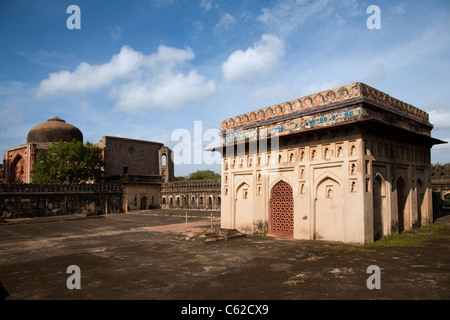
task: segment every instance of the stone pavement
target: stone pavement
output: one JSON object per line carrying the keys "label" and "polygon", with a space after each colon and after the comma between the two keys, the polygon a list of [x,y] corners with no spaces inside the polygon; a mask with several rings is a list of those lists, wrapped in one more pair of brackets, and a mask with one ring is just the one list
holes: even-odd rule
{"label": "stone pavement", "polygon": [[204,229],[209,227],[212,228],[220,226],[220,220],[209,221],[207,220],[202,220],[198,221],[185,223],[181,223],[165,225],[160,226],[150,227],[147,230],[151,232],[166,232],[179,233],[183,233],[196,232],[194,233],[205,231]]}
{"label": "stone pavement", "polygon": [[[378,247],[349,245],[337,243],[250,236],[206,245],[199,237],[210,230],[211,223],[210,212],[191,216],[186,229],[184,213],[137,213],[87,217],[59,217],[0,223],[0,295],[9,300],[91,300],[96,299],[119,300],[256,300],[260,301],[283,300],[375,299],[379,300],[450,299],[450,218],[445,217],[436,221],[436,227],[419,232],[430,234],[427,242],[409,246]],[[81,276],[81,289],[70,290],[67,286],[68,275],[67,268],[72,265],[79,265]],[[369,275],[366,268],[377,265],[381,271],[381,289],[367,289]]]}

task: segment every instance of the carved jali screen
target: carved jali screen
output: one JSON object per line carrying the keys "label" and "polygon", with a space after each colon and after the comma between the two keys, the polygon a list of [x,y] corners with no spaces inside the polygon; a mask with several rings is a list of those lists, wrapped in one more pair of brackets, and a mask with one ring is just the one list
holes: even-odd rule
{"label": "carved jali screen", "polygon": [[277,235],[292,237],[293,235],[293,192],[291,186],[287,183],[283,181],[279,181],[272,189],[271,194],[270,204],[271,214],[271,233]]}

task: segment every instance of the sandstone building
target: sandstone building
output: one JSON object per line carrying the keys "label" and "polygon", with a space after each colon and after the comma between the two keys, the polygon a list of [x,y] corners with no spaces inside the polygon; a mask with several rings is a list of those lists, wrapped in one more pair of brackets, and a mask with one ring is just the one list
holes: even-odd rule
{"label": "sandstone building", "polygon": [[383,236],[408,230],[432,222],[432,206],[430,150],[433,144],[443,143],[431,137],[432,126],[425,112],[362,83],[355,83],[240,115],[224,120],[222,124],[222,146],[210,150],[222,152],[222,173],[221,224],[223,228],[235,228],[246,233],[261,233],[298,239],[316,239],[360,243],[369,243]]}
{"label": "sandstone building", "polygon": [[33,183],[33,175],[32,171],[36,161],[37,153],[47,149],[52,143],[60,141],[69,142],[74,139],[83,142],[83,134],[79,129],[72,125],[57,117],[55,117],[37,125],[29,131],[26,144],[5,151],[3,163],[4,181],[8,183]]}
{"label": "sandstone building", "polygon": [[161,143],[117,137],[104,136],[100,142],[96,145],[103,149],[105,165],[105,170],[104,174],[106,182],[118,182],[122,184],[124,188],[124,201],[125,211],[134,210],[145,210],[153,208],[159,208],[160,204],[160,194],[162,185],[174,179],[174,168],[172,158],[172,151]]}
{"label": "sandstone building", "polygon": [[[96,195],[97,206],[102,206],[104,210],[94,210],[105,212],[116,212],[132,210],[141,210],[159,207],[161,186],[174,179],[174,168],[172,158],[172,151],[162,143],[115,137],[105,136],[96,145],[102,148],[105,165],[104,172],[105,181],[104,188],[84,187],[89,189],[91,193],[97,190],[100,194]],[[80,197],[67,200],[74,204],[70,209],[64,205],[65,199],[74,192],[66,192],[65,189],[84,190],[83,187],[69,186],[59,188],[54,201],[63,204],[55,211],[49,203],[53,203],[47,187],[43,186],[44,193],[38,186],[33,186],[33,169],[37,158],[37,154],[46,150],[54,143],[60,141],[69,142],[74,139],[83,142],[83,134],[78,128],[56,117],[35,126],[29,131],[26,144],[5,151],[2,169],[2,183],[13,184],[21,184],[25,186],[10,187],[2,186],[3,190],[8,190],[8,195],[2,191],[2,202],[0,206],[0,210],[12,210],[21,214],[32,213],[32,208],[37,208],[39,212],[72,212],[68,209],[79,210],[85,208],[85,204],[79,201]],[[120,193],[120,201],[110,196],[106,197],[104,189],[121,184]],[[23,201],[19,201],[19,197],[25,197]],[[122,208],[116,209],[119,203]]]}

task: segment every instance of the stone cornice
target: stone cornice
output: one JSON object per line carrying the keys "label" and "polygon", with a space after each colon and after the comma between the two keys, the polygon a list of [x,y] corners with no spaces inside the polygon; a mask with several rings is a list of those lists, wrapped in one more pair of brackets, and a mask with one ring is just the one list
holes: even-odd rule
{"label": "stone cornice", "polygon": [[230,130],[241,129],[245,127],[257,126],[269,122],[274,122],[285,117],[295,117],[295,115],[308,114],[319,112],[326,108],[326,109],[340,106],[347,103],[365,101],[389,111],[397,113],[430,126],[429,117],[427,113],[413,106],[388,95],[363,83],[357,82],[337,88],[317,93],[301,98],[268,107],[264,108],[227,119],[222,122],[222,134]]}

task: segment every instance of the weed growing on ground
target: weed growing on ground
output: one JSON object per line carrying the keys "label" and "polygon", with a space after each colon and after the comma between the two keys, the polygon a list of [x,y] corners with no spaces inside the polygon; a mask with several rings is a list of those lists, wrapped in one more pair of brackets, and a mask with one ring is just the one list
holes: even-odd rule
{"label": "weed growing on ground", "polygon": [[445,238],[450,237],[450,227],[446,225],[441,225],[433,224],[435,225],[430,225],[419,228],[412,231],[404,232],[400,234],[395,234],[384,237],[374,242],[367,245],[369,247],[390,247],[397,246],[395,247],[408,246],[422,246],[426,245],[429,241],[434,240],[441,238]]}

